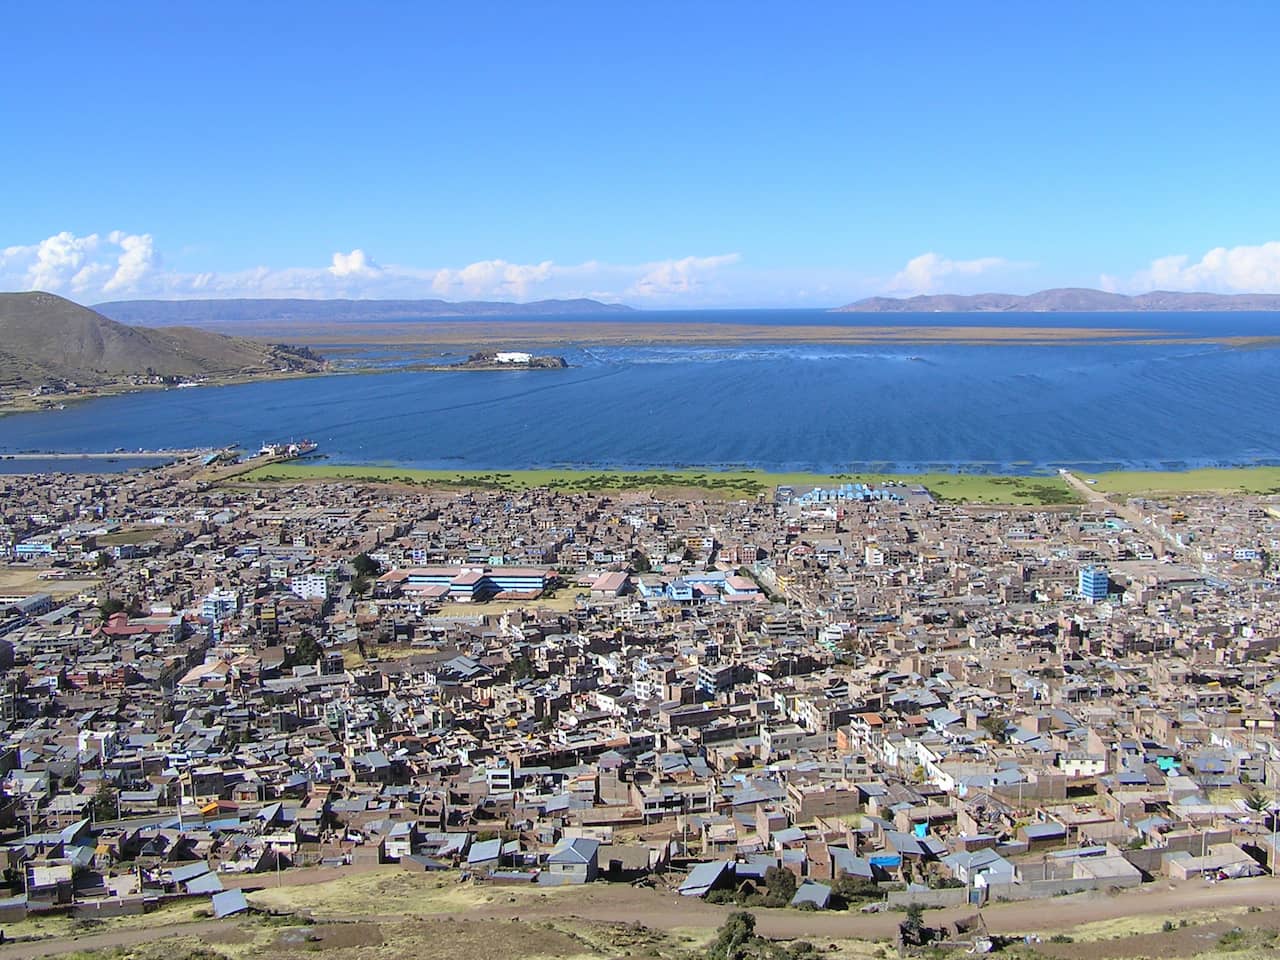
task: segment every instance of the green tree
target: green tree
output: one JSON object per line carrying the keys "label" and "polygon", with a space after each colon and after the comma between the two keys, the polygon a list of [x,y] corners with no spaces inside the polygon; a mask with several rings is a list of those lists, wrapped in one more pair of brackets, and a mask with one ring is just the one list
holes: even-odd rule
{"label": "green tree", "polygon": [[716,939],[712,944],[708,952],[708,960],[744,960],[749,954],[756,943],[755,926],[756,921],[754,915],[745,911],[734,911],[718,930]]}
{"label": "green tree", "polygon": [[874,880],[842,874],[832,885],[832,898],[846,906],[863,901],[879,899],[882,895],[878,885]]}
{"label": "green tree", "polygon": [[1255,813],[1262,814],[1266,813],[1272,806],[1272,799],[1262,792],[1256,789],[1251,789],[1243,796],[1243,801],[1247,809]]}
{"label": "green tree", "polygon": [[369,577],[377,575],[381,570],[380,564],[366,553],[361,553],[353,559],[352,564],[357,574],[362,576]]}
{"label": "green tree", "polygon": [[784,868],[775,866],[767,869],[764,879],[766,888],[766,906],[786,906],[795,895],[797,884],[795,875],[790,871]]}
{"label": "green tree", "polygon": [[292,651],[287,651],[283,663],[285,669],[300,665],[315,664],[323,652],[323,648],[310,633],[302,633]]}
{"label": "green tree", "polygon": [[631,567],[635,573],[640,574],[651,572],[652,568],[649,558],[642,552],[637,550],[632,554]]}
{"label": "green tree", "polygon": [[913,902],[907,906],[905,919],[900,923],[899,928],[901,939],[906,944],[918,946],[924,944],[927,929],[923,921],[925,907],[919,903]]}
{"label": "green tree", "polygon": [[111,597],[106,597],[98,603],[97,609],[100,617],[104,622],[110,618],[114,614],[125,610],[125,604],[117,598]]}
{"label": "green tree", "polygon": [[990,737],[998,742],[1005,742],[1008,719],[1000,714],[991,713],[981,719],[979,724]]}
{"label": "green tree", "polygon": [[100,783],[98,788],[90,804],[92,818],[96,821],[113,820],[118,814],[119,809],[117,801],[119,791],[108,781],[104,779]]}

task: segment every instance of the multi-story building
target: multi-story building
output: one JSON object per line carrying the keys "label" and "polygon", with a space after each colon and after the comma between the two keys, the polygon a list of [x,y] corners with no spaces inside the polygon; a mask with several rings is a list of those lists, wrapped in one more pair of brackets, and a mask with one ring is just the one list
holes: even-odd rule
{"label": "multi-story building", "polygon": [[1092,565],[1082,567],[1078,575],[1078,594],[1081,599],[1093,602],[1105,600],[1109,591],[1109,575],[1105,569]]}

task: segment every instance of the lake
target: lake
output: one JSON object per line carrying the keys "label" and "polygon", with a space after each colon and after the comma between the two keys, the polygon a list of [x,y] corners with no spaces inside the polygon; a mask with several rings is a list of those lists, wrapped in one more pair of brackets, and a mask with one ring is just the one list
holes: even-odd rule
{"label": "lake", "polygon": [[[751,466],[770,470],[1051,472],[1058,467],[1159,469],[1280,463],[1280,352],[1275,348],[1160,342],[1140,344],[982,345],[934,343],[851,346],[779,343],[744,346],[573,346],[555,349],[572,364],[564,370],[439,373],[401,370],[128,395],[97,400],[62,410],[0,417],[0,451],[76,452],[237,445],[256,450],[265,440],[312,438],[333,462],[452,468]],[[687,314],[635,314],[636,321],[775,323],[783,340],[787,324],[879,325],[907,323],[1141,328],[1193,336],[1280,335],[1280,314],[1105,314],[857,315],[799,311],[716,311]]]}

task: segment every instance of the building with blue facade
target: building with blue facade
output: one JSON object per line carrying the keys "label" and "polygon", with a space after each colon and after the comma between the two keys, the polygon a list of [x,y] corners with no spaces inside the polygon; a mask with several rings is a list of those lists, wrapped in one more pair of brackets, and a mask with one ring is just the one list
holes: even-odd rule
{"label": "building with blue facade", "polygon": [[1108,596],[1110,585],[1108,572],[1103,568],[1090,565],[1080,569],[1078,577],[1078,594],[1081,599],[1093,602],[1105,600]]}

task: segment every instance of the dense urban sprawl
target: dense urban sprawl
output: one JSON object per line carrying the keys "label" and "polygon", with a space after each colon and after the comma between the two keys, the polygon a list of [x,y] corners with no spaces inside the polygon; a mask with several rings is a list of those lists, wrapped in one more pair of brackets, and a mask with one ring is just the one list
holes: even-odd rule
{"label": "dense urban sprawl", "polygon": [[1274,567],[1280,517],[1274,498],[1190,496],[1043,509],[950,505],[913,486],[784,489],[742,502],[692,494],[509,492],[336,482],[210,485],[192,461],[128,476],[0,477],[0,667],[3,671],[0,849],[10,899],[0,901],[0,920],[53,904],[117,905],[168,895],[214,895],[218,912],[238,910],[239,890],[265,871],[397,863],[410,870],[460,869],[473,879],[515,883],[656,882],[711,899],[826,907],[879,902],[942,905],[1135,886],[1159,877],[1229,879],[1267,871],[1275,858],[1279,617]]}

